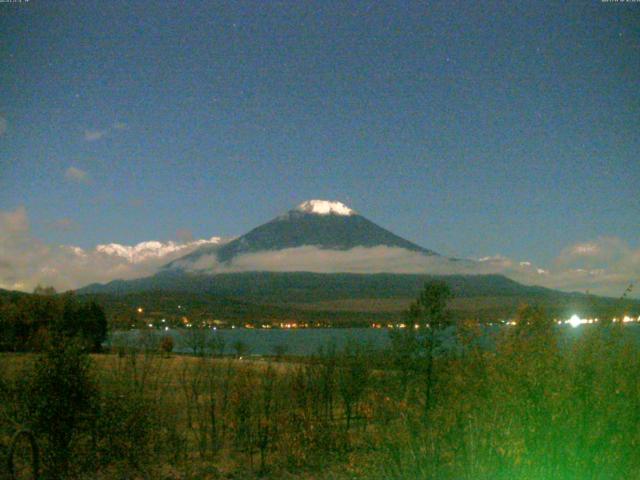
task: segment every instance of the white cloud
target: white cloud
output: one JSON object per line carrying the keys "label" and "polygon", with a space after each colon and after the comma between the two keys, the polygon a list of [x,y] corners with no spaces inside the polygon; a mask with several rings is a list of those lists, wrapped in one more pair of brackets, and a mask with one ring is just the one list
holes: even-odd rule
{"label": "white cloud", "polygon": [[633,252],[629,245],[621,239],[616,237],[601,237],[597,239],[589,242],[576,244],[563,249],[556,261],[557,264],[565,266],[577,265],[587,268],[605,264],[609,264],[613,263],[617,264],[628,259],[633,256]]}
{"label": "white cloud", "polygon": [[85,141],[92,142],[96,141],[101,139],[107,135],[109,131],[106,129],[102,129],[104,130],[85,130],[84,133],[84,137]]}
{"label": "white cloud", "polygon": [[200,246],[207,244],[215,245],[222,242],[221,237],[211,237],[210,239],[194,240],[183,243],[171,241],[166,242],[154,241],[141,242],[132,246],[123,245],[115,243],[97,245],[94,251],[107,255],[120,257],[126,259],[130,264],[143,263],[155,258],[166,260],[169,256],[176,257],[174,254],[185,254]]}
{"label": "white cloud", "polygon": [[433,273],[467,273],[473,262],[464,261],[454,262],[443,257],[427,256],[401,248],[381,246],[375,247],[358,247],[348,250],[334,250],[322,249],[312,245],[275,251],[269,251],[245,254],[237,257],[229,264],[220,264],[214,256],[201,257],[195,264],[181,264],[194,270],[208,270],[216,273],[264,270],[271,271],[308,271],[324,273],[346,272],[357,273],[422,273],[426,271]]}
{"label": "white cloud", "polygon": [[122,131],[128,128],[127,124],[119,121],[115,121],[109,128],[99,129],[86,129],[84,132],[84,140],[88,142],[94,142],[102,139],[107,136],[110,136],[111,133],[115,131]]}
{"label": "white cloud", "polygon": [[72,166],[66,170],[64,175],[67,180],[79,183],[85,183],[85,184],[90,182],[90,178],[87,172]]}
{"label": "white cloud", "polygon": [[192,251],[199,246],[222,242],[216,237],[206,240],[197,240],[185,243],[175,242],[143,242],[133,246],[116,244],[101,245],[90,250],[71,245],[48,245],[33,236],[30,231],[27,213],[25,207],[20,207],[13,211],[0,211],[0,288],[30,291],[38,284],[51,285],[61,291],[80,287],[95,282],[106,282],[116,279],[128,279],[144,277],[153,274],[164,264]]}
{"label": "white cloud", "polygon": [[[214,255],[199,258],[195,263],[183,263],[177,266],[190,270],[202,270],[214,273],[264,270],[275,271],[310,271],[324,273],[342,272],[361,273],[380,273],[483,274],[499,273],[525,284],[542,286],[568,291],[589,292],[602,295],[619,296],[629,284],[640,277],[640,249],[634,250],[618,238],[614,243],[610,239],[605,242],[598,242],[598,248],[605,252],[604,244],[617,245],[619,251],[613,256],[610,252],[606,258],[617,257],[617,261],[597,267],[576,264],[566,265],[562,253],[551,267],[543,268],[528,261],[518,261],[499,255],[484,257],[476,261],[451,261],[443,257],[429,256],[399,248],[382,246],[370,248],[360,247],[344,251],[326,250],[308,246],[269,252],[262,252],[240,255],[227,264],[220,264]],[[640,292],[634,291],[636,297]]]}
{"label": "white cloud", "polygon": [[600,250],[599,246],[595,243],[580,243],[582,244],[577,244],[570,247],[566,250],[566,254],[574,256],[593,256],[598,254]]}
{"label": "white cloud", "polygon": [[[424,255],[399,248],[385,247],[359,247],[344,251],[326,250],[308,246],[277,251],[247,254],[237,257],[229,264],[220,264],[214,255],[201,257],[195,264],[182,265],[192,269],[223,272],[266,270],[281,271],[350,272],[365,273],[388,272],[396,273],[473,274],[501,273],[519,282],[570,291],[589,291],[596,294],[620,296],[630,282],[640,278],[640,248],[633,248],[623,240],[615,237],[604,237],[587,243],[595,248],[584,250],[579,243],[563,249],[551,265],[540,267],[529,261],[514,260],[500,255],[485,257],[477,261],[451,261],[441,257]],[[106,282],[116,279],[131,279],[152,275],[161,266],[191,252],[200,246],[225,243],[218,237],[201,240],[191,240],[187,232],[180,232],[184,240],[163,242],[157,241],[142,242],[135,245],[103,244],[90,249],[69,245],[48,245],[33,236],[30,231],[27,211],[23,206],[11,211],[0,211],[0,288],[31,290],[39,283],[53,286],[60,290],[80,287],[93,282]],[[637,287],[631,296],[640,297]]]}

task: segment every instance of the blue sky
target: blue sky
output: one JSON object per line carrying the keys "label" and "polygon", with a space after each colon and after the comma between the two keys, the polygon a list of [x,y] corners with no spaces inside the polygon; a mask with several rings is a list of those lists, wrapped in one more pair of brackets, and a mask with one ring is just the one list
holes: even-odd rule
{"label": "blue sky", "polygon": [[472,257],[499,254],[547,265],[567,246],[612,235],[639,249],[640,111],[640,4],[591,1],[541,2],[252,2],[46,2],[0,3],[0,210],[26,209],[32,235],[47,244],[72,244],[87,248],[107,241],[131,244],[151,239],[174,239],[186,229],[196,238],[239,235],[310,198],[338,199],[377,223],[421,245],[449,255]]}

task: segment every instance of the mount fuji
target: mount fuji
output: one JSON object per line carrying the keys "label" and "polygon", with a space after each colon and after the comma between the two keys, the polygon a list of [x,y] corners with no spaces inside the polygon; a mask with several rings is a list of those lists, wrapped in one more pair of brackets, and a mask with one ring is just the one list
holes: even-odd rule
{"label": "mount fuji", "polygon": [[359,247],[369,249],[377,247],[390,247],[418,253],[428,256],[438,256],[437,253],[402,238],[370,221],[339,201],[310,200],[304,202],[297,207],[278,217],[221,246],[215,245],[206,245],[166,265],[164,269],[205,270],[202,266],[207,265],[212,258],[221,263],[229,265],[240,256],[253,253],[286,251],[306,247],[312,247],[326,251],[347,251]]}
{"label": "mount fuji", "polygon": [[[411,242],[377,225],[338,201],[310,200],[227,243],[208,243],[162,267],[154,276],[130,280],[117,280],[104,284],[92,284],[78,290],[78,294],[94,296],[114,311],[146,302],[155,309],[161,301],[164,311],[173,311],[188,301],[207,315],[247,319],[259,317],[322,319],[326,320],[368,322],[374,319],[400,319],[403,310],[418,293],[426,281],[438,279],[448,283],[459,303],[459,315],[490,319],[508,318],[522,302],[546,305],[555,313],[562,315],[579,307],[585,310],[587,296],[521,284],[505,276],[481,271],[482,262],[449,258]],[[613,299],[600,299],[607,308]]]}

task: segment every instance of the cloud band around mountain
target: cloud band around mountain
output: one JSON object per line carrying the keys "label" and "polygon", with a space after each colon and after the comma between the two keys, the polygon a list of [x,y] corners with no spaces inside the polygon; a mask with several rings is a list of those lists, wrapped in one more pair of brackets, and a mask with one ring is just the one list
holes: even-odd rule
{"label": "cloud band around mountain", "polygon": [[[632,281],[640,277],[640,249],[635,249],[622,239],[615,237],[602,237],[589,242],[575,244],[562,250],[551,265],[543,269],[527,261],[519,261],[500,256],[487,257],[474,261],[452,261],[443,257],[427,256],[401,248],[380,246],[368,248],[358,247],[347,250],[328,250],[310,246],[245,254],[234,258],[230,263],[219,263],[215,254],[200,257],[197,262],[180,265],[185,269],[218,273],[267,270],[274,271],[308,271],[326,273],[346,272],[357,273],[380,273],[483,274],[500,273],[522,283],[570,291],[589,291],[596,294],[619,296]],[[12,211],[0,211],[0,288],[30,291],[38,284],[52,285],[59,290],[73,289],[95,282],[106,282],[117,279],[132,279],[152,275],[162,266],[206,244],[213,245],[222,243],[219,238],[165,242],[144,242],[131,246],[116,244],[99,245],[91,250],[68,245],[49,245],[31,235],[26,208],[20,207]],[[637,289],[631,296],[639,297]]]}

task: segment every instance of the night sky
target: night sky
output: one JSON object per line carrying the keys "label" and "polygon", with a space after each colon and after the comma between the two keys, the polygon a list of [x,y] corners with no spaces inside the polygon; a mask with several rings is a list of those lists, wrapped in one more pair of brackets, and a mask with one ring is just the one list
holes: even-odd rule
{"label": "night sky", "polygon": [[239,235],[312,197],[338,200],[399,235],[443,254],[474,258],[498,254],[549,266],[569,246],[611,237],[624,243],[640,266],[640,3],[610,3],[593,0],[553,2],[185,2],[102,1],[98,2],[48,2],[0,3],[0,210],[10,212],[24,206],[32,236],[45,244],[67,244],[90,248],[99,243],[133,244],[147,240]]}

